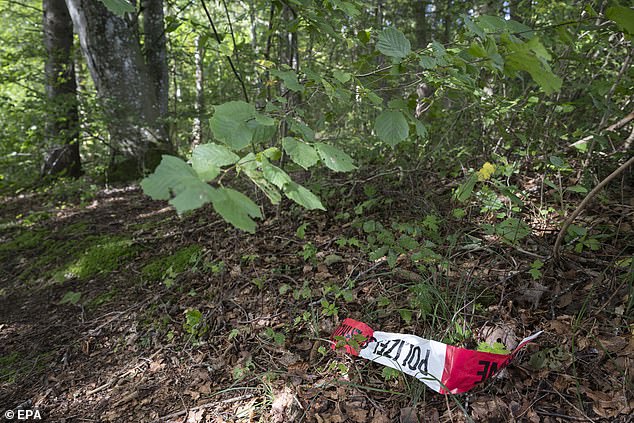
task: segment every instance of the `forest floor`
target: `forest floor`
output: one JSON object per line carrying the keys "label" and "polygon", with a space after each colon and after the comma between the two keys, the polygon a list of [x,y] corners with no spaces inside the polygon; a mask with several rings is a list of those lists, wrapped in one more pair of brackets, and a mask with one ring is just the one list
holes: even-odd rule
{"label": "forest floor", "polygon": [[[395,175],[372,179],[372,187],[333,181],[328,191],[322,190],[329,212],[306,212],[287,204],[280,212],[269,207],[254,236],[233,229],[207,207],[179,218],[166,203],[151,201],[135,186],[101,189],[85,184],[74,191],[67,186],[0,199],[0,411],[20,408],[41,411],[44,421],[59,422],[288,422],[447,422],[488,421],[568,422],[572,421],[627,422],[634,407],[632,369],[634,347],[632,311],[632,268],[634,207],[632,192],[606,194],[579,219],[595,235],[569,241],[559,263],[549,258],[560,220],[535,213],[525,216],[533,231],[518,243],[503,242],[503,232],[486,233],[480,228],[486,216],[474,212],[453,213],[448,183],[414,172],[404,176],[400,189]],[[346,316],[365,322],[377,330],[411,334],[473,349],[495,329],[494,339],[509,343],[540,330],[545,332],[516,357],[507,370],[466,394],[441,396],[417,380],[375,363],[330,350],[328,338]],[[392,261],[370,256],[378,250],[391,253]],[[402,239],[414,239],[415,258]]]}

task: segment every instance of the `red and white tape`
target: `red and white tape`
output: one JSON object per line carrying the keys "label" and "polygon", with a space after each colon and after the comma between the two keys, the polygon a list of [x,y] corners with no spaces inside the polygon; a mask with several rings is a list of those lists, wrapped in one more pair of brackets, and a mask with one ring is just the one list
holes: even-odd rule
{"label": "red and white tape", "polygon": [[[419,379],[429,387],[439,393],[461,393],[466,392],[507,366],[518,351],[525,345],[539,336],[541,331],[523,339],[511,354],[497,354],[466,349],[423,338],[413,335],[375,331],[365,323],[347,318],[343,322],[331,335],[332,349],[336,349],[338,341],[345,340],[344,347],[349,354],[367,359],[403,372]],[[359,344],[359,352],[350,345]]]}

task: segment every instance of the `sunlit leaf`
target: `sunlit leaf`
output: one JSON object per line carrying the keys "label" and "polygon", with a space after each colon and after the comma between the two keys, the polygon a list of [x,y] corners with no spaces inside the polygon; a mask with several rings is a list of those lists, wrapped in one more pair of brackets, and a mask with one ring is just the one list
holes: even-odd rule
{"label": "sunlit leaf", "polygon": [[238,156],[227,148],[221,145],[211,143],[196,146],[192,153],[192,167],[203,180],[208,181],[212,180],[220,173],[220,167],[234,164],[239,160],[239,156]]}
{"label": "sunlit leaf", "polygon": [[399,59],[406,57],[411,51],[411,45],[409,41],[402,32],[394,28],[387,28],[379,34],[377,45],[377,48],[382,54]]}
{"label": "sunlit leaf", "polygon": [[247,146],[251,143],[255,131],[255,127],[247,123],[255,119],[256,113],[255,107],[251,104],[241,101],[232,101],[214,107],[215,111],[213,116],[210,120],[210,126],[214,136],[235,150],[239,150]]}
{"label": "sunlit leaf", "polygon": [[290,70],[286,71],[282,71],[273,69],[269,72],[273,75],[281,79],[286,87],[287,88],[292,91],[299,92],[304,92],[304,87],[299,83],[297,75],[294,71]]}
{"label": "sunlit leaf", "polygon": [[195,170],[181,159],[172,156],[164,155],[161,162],[154,173],[142,180],[141,186],[145,193],[156,200],[165,200],[169,199],[173,196],[170,202],[175,208],[178,214],[182,214],[183,212],[195,209],[210,201],[214,193],[214,189],[201,180]]}
{"label": "sunlit leaf", "polygon": [[239,192],[229,188],[221,188],[216,190],[212,202],[214,209],[227,221],[236,227],[251,233],[255,233],[256,223],[252,218],[262,218],[259,207],[250,198]]}

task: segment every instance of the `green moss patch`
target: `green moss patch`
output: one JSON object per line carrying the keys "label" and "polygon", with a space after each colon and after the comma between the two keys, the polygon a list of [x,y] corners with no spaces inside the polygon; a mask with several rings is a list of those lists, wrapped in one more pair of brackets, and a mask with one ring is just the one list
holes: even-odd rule
{"label": "green moss patch", "polygon": [[202,249],[199,245],[192,245],[179,250],[172,254],[155,260],[143,267],[142,274],[145,279],[155,281],[160,280],[170,268],[174,274],[177,274],[183,272],[197,261]]}
{"label": "green moss patch", "polygon": [[108,273],[117,269],[125,261],[136,254],[138,250],[130,239],[115,237],[100,237],[102,238],[93,239],[91,245],[77,259],[55,273],[54,278],[59,282],[72,278],[85,279],[101,273]]}

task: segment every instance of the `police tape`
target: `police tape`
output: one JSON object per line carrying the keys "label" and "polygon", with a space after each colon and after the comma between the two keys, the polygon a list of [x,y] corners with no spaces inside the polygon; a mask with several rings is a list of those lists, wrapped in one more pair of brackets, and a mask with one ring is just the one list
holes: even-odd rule
{"label": "police tape", "polygon": [[539,336],[542,331],[524,338],[510,354],[499,354],[477,351],[453,346],[412,335],[375,331],[364,323],[347,317],[331,336],[333,350],[342,347],[349,354],[367,359],[403,372],[420,380],[436,392],[453,394],[466,392],[507,366],[521,348]]}

